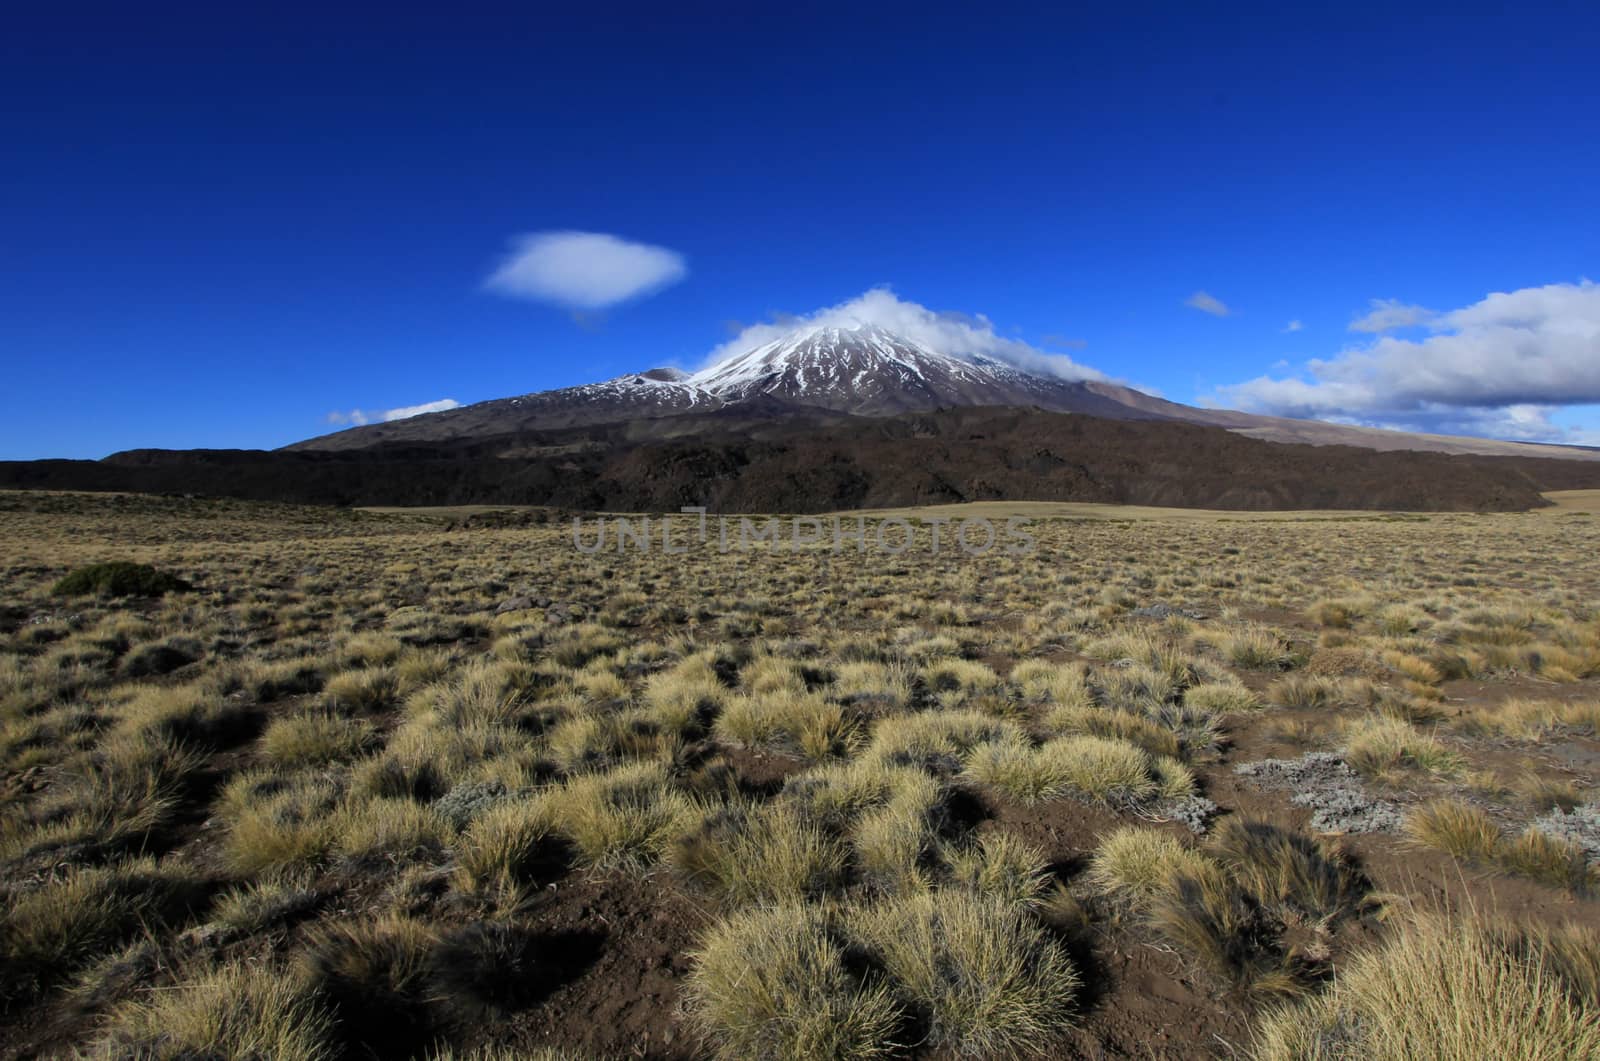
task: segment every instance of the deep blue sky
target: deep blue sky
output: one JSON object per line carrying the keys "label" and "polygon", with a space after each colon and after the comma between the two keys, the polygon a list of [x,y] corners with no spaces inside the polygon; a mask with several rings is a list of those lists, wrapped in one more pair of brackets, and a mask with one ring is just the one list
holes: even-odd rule
{"label": "deep blue sky", "polygon": [[[986,314],[1002,334],[1048,348],[1047,335],[1083,340],[1072,358],[1184,401],[1376,340],[1348,329],[1380,297],[1448,313],[1504,292],[1600,276],[1600,9],[1593,4],[1462,16],[1344,5],[1061,11],[1047,15],[990,3],[943,15],[924,5],[841,7],[539,5],[335,8],[33,4],[10,9],[0,41],[0,347],[0,457],[95,456],[134,446],[273,447],[326,431],[329,411],[477,400],[583,382],[661,363],[697,364],[740,323],[837,304],[879,284],[932,309]],[[688,277],[652,295],[591,315],[487,292],[482,284],[518,233],[569,229],[609,233],[683,254]],[[1231,308],[1222,318],[1183,305],[1202,289]],[[1587,407],[1552,413],[1555,423],[1600,430]]]}

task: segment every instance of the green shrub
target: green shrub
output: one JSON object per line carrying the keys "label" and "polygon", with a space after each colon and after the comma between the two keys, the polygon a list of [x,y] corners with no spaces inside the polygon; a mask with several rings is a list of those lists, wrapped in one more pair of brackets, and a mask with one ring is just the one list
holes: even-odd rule
{"label": "green shrub", "polygon": [[51,592],[57,596],[71,596],[96,595],[116,597],[140,596],[157,597],[170,592],[186,592],[193,588],[188,582],[148,565],[118,561],[95,564],[73,570],[55,584]]}

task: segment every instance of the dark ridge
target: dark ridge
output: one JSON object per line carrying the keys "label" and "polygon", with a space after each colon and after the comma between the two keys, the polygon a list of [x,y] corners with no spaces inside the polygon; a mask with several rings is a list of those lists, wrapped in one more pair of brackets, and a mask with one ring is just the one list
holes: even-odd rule
{"label": "dark ridge", "polygon": [[1600,462],[1376,450],[1266,442],[1208,426],[1156,420],[1114,420],[1033,410],[963,408],[872,419],[820,412],[769,419],[714,415],[537,431],[432,443],[399,443],[345,451],[134,450],[96,461],[0,462],[0,488],[176,493],[333,505],[535,504],[582,510],[671,511],[690,504],[725,512],[813,512],[987,500],[1081,501],[1241,510],[1341,509],[1436,511],[1519,511],[1541,506],[1544,490],[1600,487]]}

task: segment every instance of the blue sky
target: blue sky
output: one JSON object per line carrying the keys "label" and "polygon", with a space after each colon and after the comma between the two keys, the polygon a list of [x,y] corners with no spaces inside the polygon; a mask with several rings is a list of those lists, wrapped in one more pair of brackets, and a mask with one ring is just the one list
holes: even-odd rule
{"label": "blue sky", "polygon": [[[350,8],[285,4],[248,12],[218,5],[30,5],[10,13],[0,44],[0,190],[0,458],[92,457],[135,446],[273,447],[330,430],[329,415],[485,399],[578,383],[667,362],[694,366],[746,324],[844,303],[879,285],[930,310],[984,315],[997,333],[1179,399],[1404,426],[1592,441],[1600,438],[1600,263],[1600,107],[1594,106],[1600,11],[1590,4],[1444,16],[1383,6],[1075,9],[995,4],[943,14],[923,5],[586,7],[563,12],[548,5]],[[598,308],[525,284],[487,284],[521,236],[589,232],[669,252],[682,268],[644,293]],[[1351,330],[1380,309],[1397,330]],[[1227,315],[1185,304],[1204,291]]]}

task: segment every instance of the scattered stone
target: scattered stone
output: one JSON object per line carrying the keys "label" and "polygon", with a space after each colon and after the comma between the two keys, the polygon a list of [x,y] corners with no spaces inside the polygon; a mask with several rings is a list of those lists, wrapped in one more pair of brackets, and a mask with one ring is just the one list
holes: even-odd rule
{"label": "scattered stone", "polygon": [[1198,621],[1207,618],[1206,614],[1201,612],[1174,606],[1161,602],[1133,609],[1129,614],[1135,617],[1165,619],[1176,616]]}
{"label": "scattered stone", "polygon": [[180,938],[186,943],[193,946],[206,947],[213,945],[219,945],[229,940],[234,934],[228,926],[220,922],[209,922],[193,927],[184,932]]}
{"label": "scattered stone", "polygon": [[1172,821],[1180,822],[1196,834],[1203,834],[1208,828],[1209,819],[1215,816],[1219,810],[1218,804],[1208,798],[1197,796],[1188,796],[1164,806],[1159,812],[1160,816]]}
{"label": "scattered stone", "polygon": [[1398,832],[1405,819],[1398,804],[1369,796],[1355,771],[1335,753],[1312,752],[1298,759],[1268,759],[1236,766],[1235,773],[1256,782],[1261,788],[1291,791],[1290,803],[1313,810],[1310,825],[1315,831],[1329,833]]}
{"label": "scattered stone", "polygon": [[467,827],[470,822],[507,796],[507,789],[499,782],[470,782],[455,786],[432,804],[432,808],[459,830]]}
{"label": "scattered stone", "polygon": [[1586,859],[1591,862],[1600,862],[1600,805],[1591,805],[1576,806],[1571,812],[1563,812],[1559,806],[1532,822],[1535,827],[1554,837],[1575,844],[1583,849]]}

